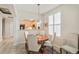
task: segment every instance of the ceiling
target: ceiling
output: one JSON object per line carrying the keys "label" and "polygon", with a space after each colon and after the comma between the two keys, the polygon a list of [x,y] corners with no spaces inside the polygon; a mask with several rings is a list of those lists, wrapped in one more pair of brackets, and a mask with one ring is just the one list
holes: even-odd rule
{"label": "ceiling", "polygon": [[[16,4],[15,6],[17,10],[22,11],[33,13],[38,13],[38,8],[37,4]],[[58,6],[60,5],[56,4],[42,4],[39,6],[40,10],[40,14],[46,13],[47,12],[57,7]]]}

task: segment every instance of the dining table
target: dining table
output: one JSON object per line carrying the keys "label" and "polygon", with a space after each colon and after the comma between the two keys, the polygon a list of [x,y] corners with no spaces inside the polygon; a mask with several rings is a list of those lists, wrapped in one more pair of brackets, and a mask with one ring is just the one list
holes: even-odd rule
{"label": "dining table", "polygon": [[[37,40],[38,44],[41,44],[41,47],[39,51],[40,53],[44,53],[48,50],[48,47],[44,46],[45,40],[46,42],[49,38],[48,39],[48,35],[37,35]],[[47,50],[45,50],[46,48]],[[48,51],[48,52],[49,52],[50,51]]]}
{"label": "dining table", "polygon": [[37,35],[37,40],[38,44],[41,44],[48,40],[48,35]]}

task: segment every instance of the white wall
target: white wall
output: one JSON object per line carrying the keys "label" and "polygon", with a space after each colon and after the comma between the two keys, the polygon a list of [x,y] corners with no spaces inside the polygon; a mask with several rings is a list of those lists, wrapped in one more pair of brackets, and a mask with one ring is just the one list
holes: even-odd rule
{"label": "white wall", "polygon": [[61,35],[63,35],[67,33],[79,33],[79,28],[78,24],[79,18],[79,5],[62,5],[58,7],[44,14],[43,14],[45,18],[45,20],[49,21],[48,20],[48,15],[49,15],[53,14],[57,12],[61,12],[62,17],[61,18]]}
{"label": "white wall", "polygon": [[18,14],[19,20],[30,19],[36,19],[37,17],[37,15],[30,13],[26,11],[18,11]]}
{"label": "white wall", "polygon": [[0,42],[2,39],[2,16],[0,12]]}

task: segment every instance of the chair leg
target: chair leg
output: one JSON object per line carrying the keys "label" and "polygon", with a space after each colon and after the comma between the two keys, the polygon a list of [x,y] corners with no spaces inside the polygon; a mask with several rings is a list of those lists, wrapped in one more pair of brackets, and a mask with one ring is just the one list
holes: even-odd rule
{"label": "chair leg", "polygon": [[25,49],[28,54],[29,54],[28,46],[26,42],[25,44]]}
{"label": "chair leg", "polygon": [[60,54],[62,54],[62,48],[60,48]]}
{"label": "chair leg", "polygon": [[66,54],[70,54],[67,52],[66,50]]}
{"label": "chair leg", "polygon": [[54,50],[52,46],[52,54]]}
{"label": "chair leg", "polygon": [[79,54],[79,51],[76,53]]}

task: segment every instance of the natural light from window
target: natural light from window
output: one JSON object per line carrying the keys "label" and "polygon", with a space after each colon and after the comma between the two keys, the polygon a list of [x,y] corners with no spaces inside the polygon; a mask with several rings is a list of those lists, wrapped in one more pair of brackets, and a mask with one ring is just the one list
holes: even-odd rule
{"label": "natural light from window", "polygon": [[49,21],[48,26],[49,30],[49,34],[51,34],[55,33],[57,35],[55,36],[60,36],[61,34],[61,12],[58,12],[49,16]]}

